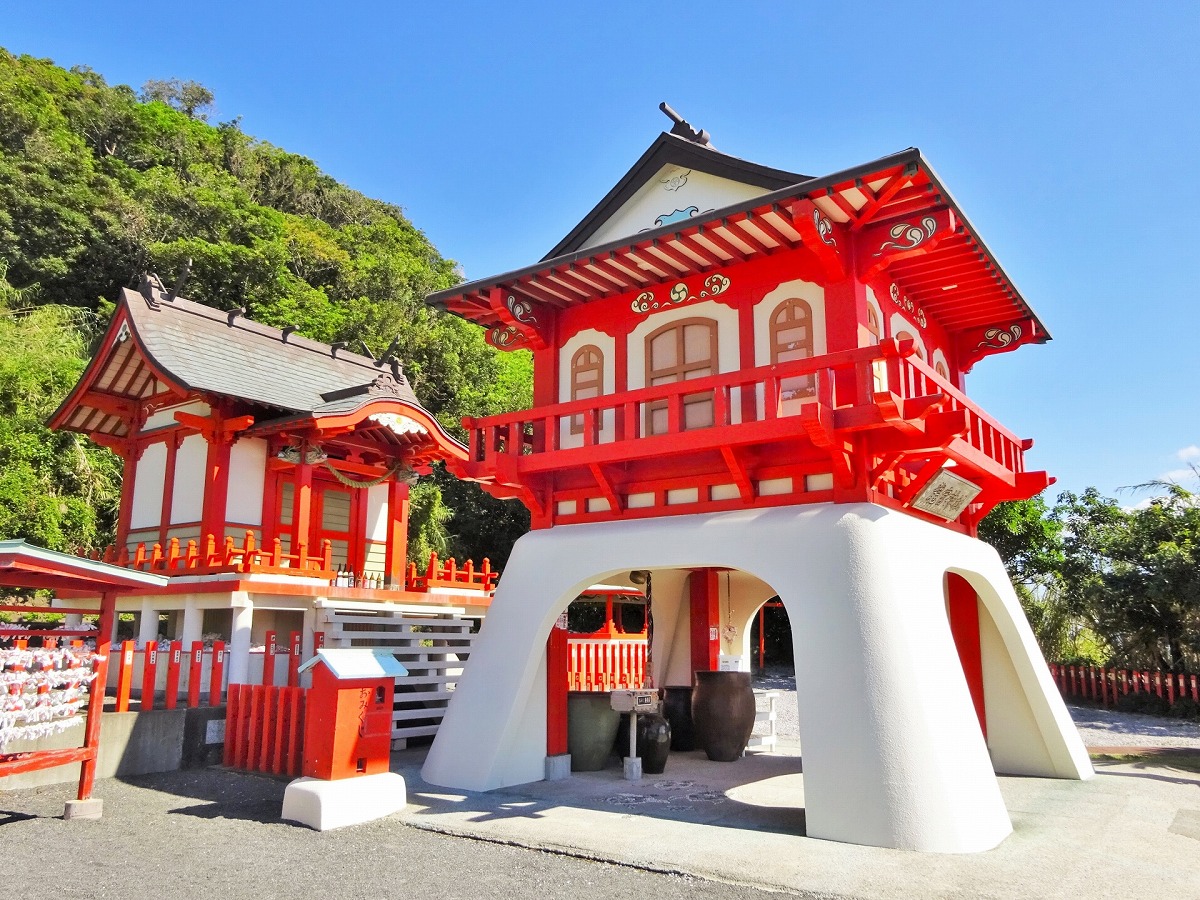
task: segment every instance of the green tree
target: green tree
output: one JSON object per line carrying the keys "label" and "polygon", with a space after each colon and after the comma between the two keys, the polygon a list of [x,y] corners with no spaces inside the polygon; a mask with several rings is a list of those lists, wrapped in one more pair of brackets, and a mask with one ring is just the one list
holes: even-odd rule
{"label": "green tree", "polygon": [[1164,492],[1144,507],[1127,510],[1090,488],[1081,495],[1064,493],[1054,514],[1063,525],[1066,556],[1063,572],[1067,600],[1073,613],[1086,620],[1113,647],[1118,662],[1182,671],[1200,663],[1200,498],[1176,484],[1145,485]]}
{"label": "green tree", "polygon": [[166,80],[148,80],[143,86],[140,97],[143,102],[160,102],[180,111],[190,118],[205,120],[214,103],[214,95],[208,88],[192,80],[183,81],[175,78]]}
{"label": "green tree", "polygon": [[75,382],[86,364],[88,340],[96,318],[83,310],[51,305],[31,308],[22,304],[29,292],[16,292],[0,275],[0,536],[24,539],[53,549],[98,548],[108,543],[118,504],[120,467],[115,457],[75,434],[49,431],[43,423]]}
{"label": "green tree", "polygon": [[1043,496],[1039,495],[1029,499],[998,504],[980,524],[978,537],[997,549],[1005,565],[1024,611],[1044,656],[1051,661],[1077,660],[1092,664],[1106,662],[1108,651],[1105,643],[1087,623],[1075,615],[1067,594],[1064,573],[1067,560],[1062,522],[1047,505]]}

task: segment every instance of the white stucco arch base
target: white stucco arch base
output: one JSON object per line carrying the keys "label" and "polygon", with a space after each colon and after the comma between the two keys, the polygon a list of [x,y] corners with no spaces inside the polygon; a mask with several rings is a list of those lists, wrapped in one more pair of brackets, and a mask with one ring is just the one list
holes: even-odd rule
{"label": "white stucco arch base", "polygon": [[543,779],[546,746],[545,641],[558,614],[587,585],[636,569],[723,567],[749,572],[777,590],[793,628],[804,773],[807,836],[876,846],[935,852],[976,852],[994,847],[1012,831],[948,624],[942,582],[948,570],[965,576],[980,596],[982,649],[989,730],[1006,730],[994,746],[995,770],[1082,780],[1093,774],[1087,754],[1052,681],[997,553],[987,545],[906,515],[868,504],[798,506],[645,520],[564,526],[528,534],[514,548],[467,670],[427,757],[422,776],[432,784],[484,791]]}

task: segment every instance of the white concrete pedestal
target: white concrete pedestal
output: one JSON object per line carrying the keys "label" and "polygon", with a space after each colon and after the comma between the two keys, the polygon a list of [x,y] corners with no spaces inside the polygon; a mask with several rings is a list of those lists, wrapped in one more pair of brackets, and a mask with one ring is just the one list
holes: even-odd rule
{"label": "white concrete pedestal", "polygon": [[374,820],[403,810],[406,805],[406,784],[399,774],[388,772],[332,781],[305,777],[292,781],[285,790],[281,819],[288,821],[295,821],[319,831],[324,831]]}

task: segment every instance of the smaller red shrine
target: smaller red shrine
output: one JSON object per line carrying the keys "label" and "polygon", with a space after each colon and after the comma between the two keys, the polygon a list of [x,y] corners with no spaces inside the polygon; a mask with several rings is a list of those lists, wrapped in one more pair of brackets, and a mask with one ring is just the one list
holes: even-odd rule
{"label": "smaller red shrine", "polygon": [[187,299],[146,275],[137,290],[123,290],[113,318],[84,374],[50,420],[50,427],[82,433],[124,459],[124,473],[116,543],[103,556],[106,561],[171,576],[166,587],[125,592],[117,601],[117,612],[134,613],[136,634],[142,645],[165,634],[189,647],[205,635],[218,635],[229,644],[228,683],[247,683],[251,648],[269,643],[270,634],[299,633],[303,648],[313,648],[317,606],[332,600],[457,607],[457,613],[481,615],[497,576],[487,566],[407,563],[409,485],[436,461],[452,463],[465,459],[466,451],[418,401],[397,358],[390,351],[381,358],[308,339],[292,328],[276,329],[251,320],[245,310],[221,311]]}

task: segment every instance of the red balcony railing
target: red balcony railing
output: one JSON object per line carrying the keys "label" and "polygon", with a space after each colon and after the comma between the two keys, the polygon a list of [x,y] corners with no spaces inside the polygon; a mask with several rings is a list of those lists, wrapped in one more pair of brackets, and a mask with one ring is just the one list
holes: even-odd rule
{"label": "red balcony railing", "polygon": [[205,574],[220,571],[287,574],[323,578],[333,578],[331,541],[322,541],[320,555],[284,553],[280,539],[274,539],[268,547],[258,547],[253,531],[247,530],[241,544],[230,536],[220,541],[210,533],[203,541],[189,540],[185,543],[173,537],[164,545],[139,543],[131,552],[128,547],[117,548],[111,544],[102,552],[82,553],[78,555],[125,567],[168,574],[175,572],[191,574]]}
{"label": "red balcony railing", "polygon": [[[510,414],[463,420],[470,434],[469,465],[473,475],[490,475],[505,483],[518,483],[518,473],[531,474],[579,464],[615,462],[732,444],[763,442],[804,432],[800,419],[817,417],[834,429],[848,432],[894,425],[905,430],[932,410],[955,413],[965,425],[945,442],[948,457],[1008,481],[1024,470],[1023,452],[1029,446],[979,408],[915,354],[912,342],[890,340],[876,346],[575,401]],[[698,415],[712,424],[696,428],[696,402],[707,406]]]}

